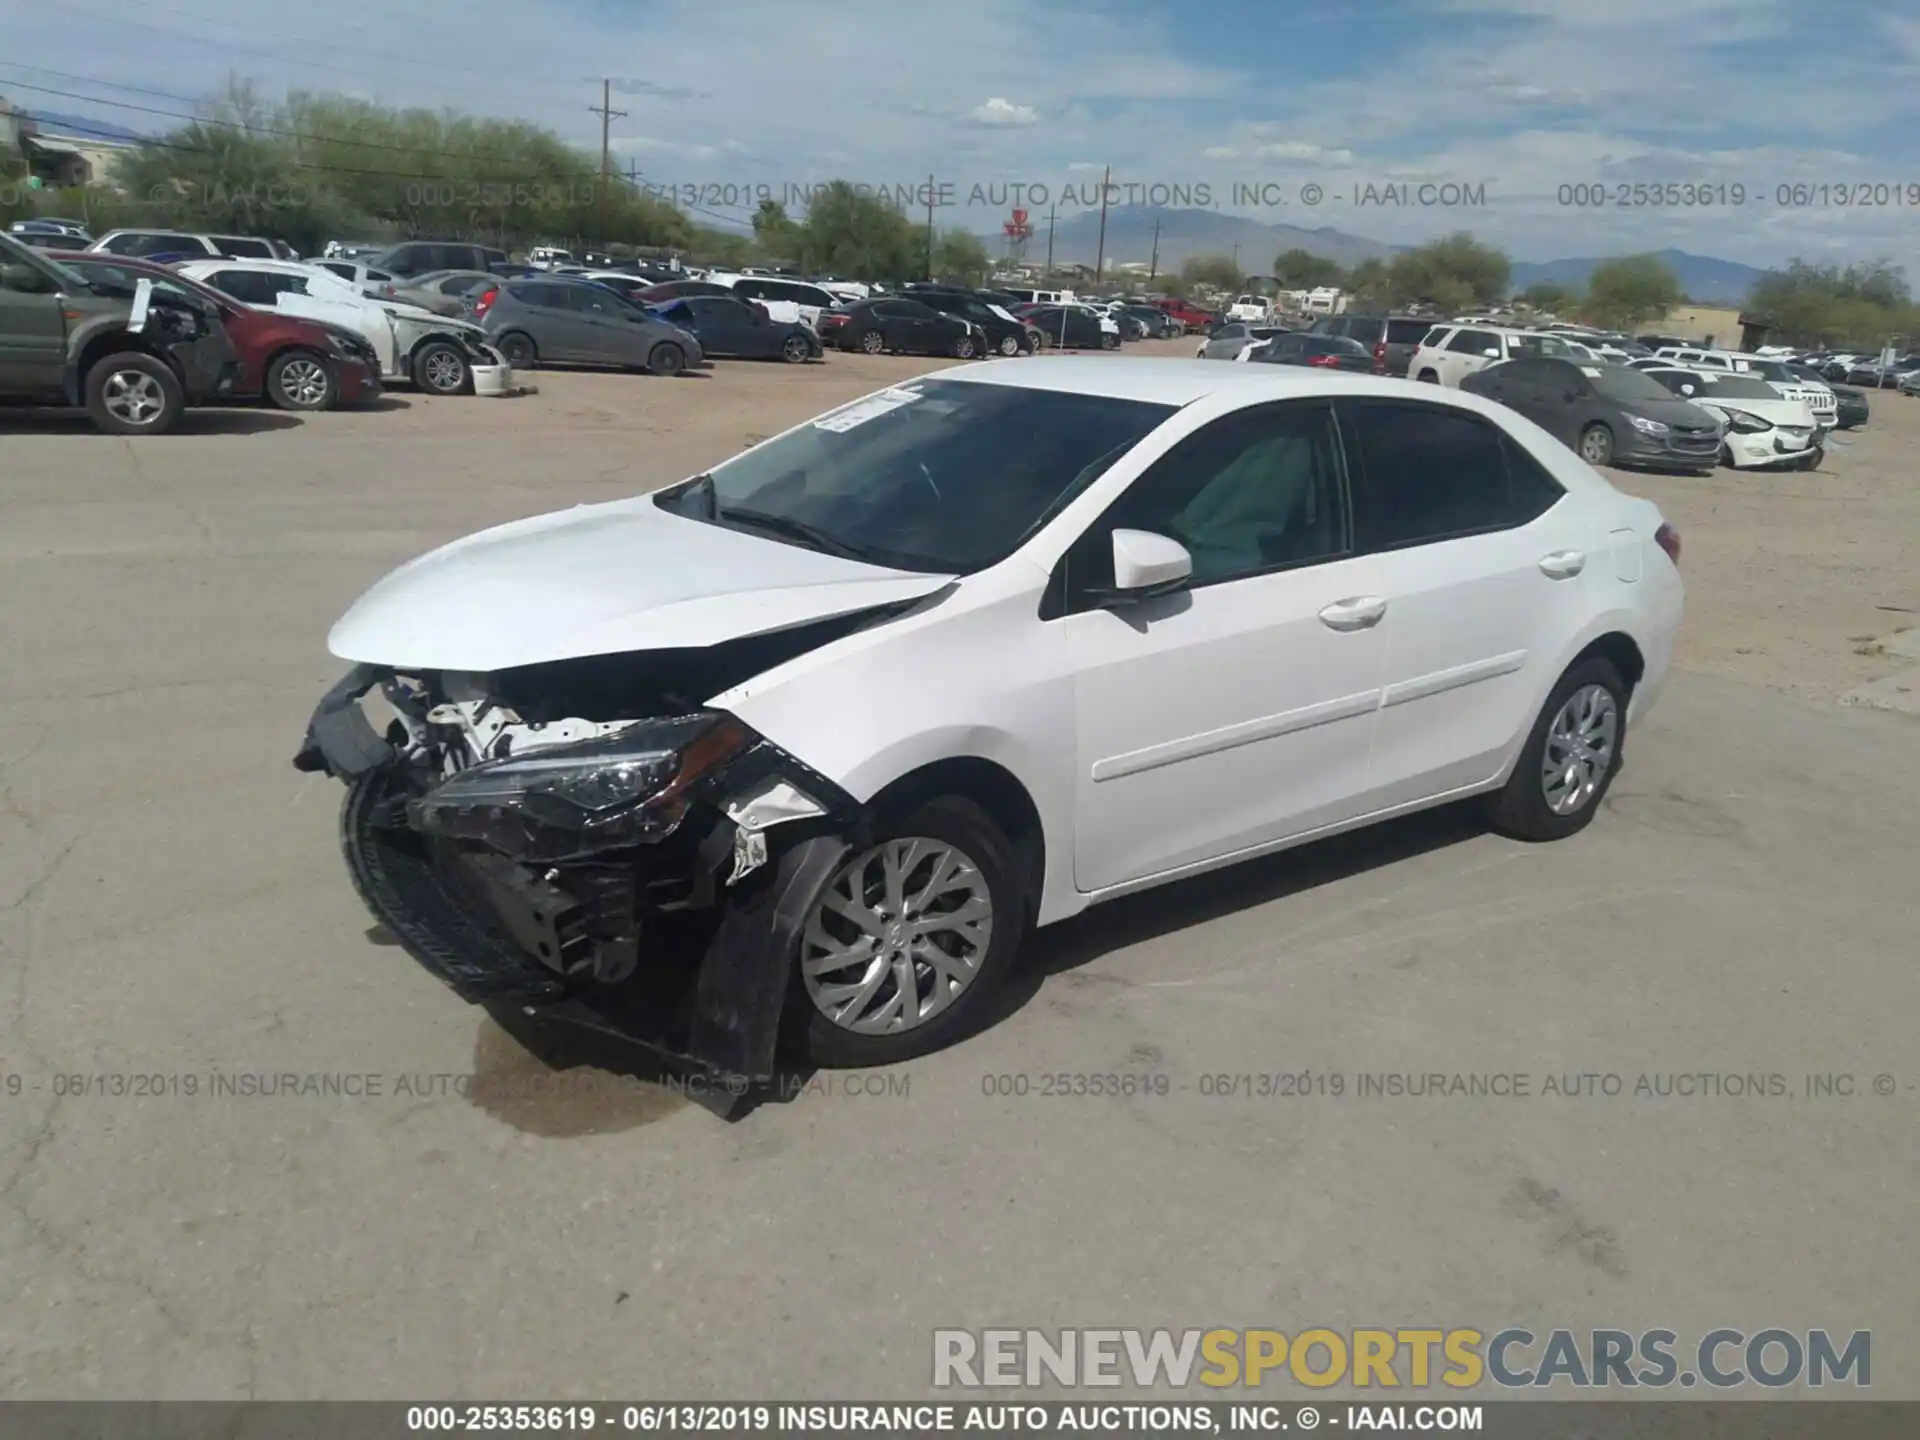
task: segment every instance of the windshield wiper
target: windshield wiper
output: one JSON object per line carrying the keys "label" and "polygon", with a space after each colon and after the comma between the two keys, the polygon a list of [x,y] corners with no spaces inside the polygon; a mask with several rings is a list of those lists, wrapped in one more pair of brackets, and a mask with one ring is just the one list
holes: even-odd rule
{"label": "windshield wiper", "polygon": [[657,498],[671,500],[678,509],[679,502],[690,496],[699,495],[699,518],[711,521],[717,517],[718,510],[713,478],[710,473],[703,473],[661,492]]}
{"label": "windshield wiper", "polygon": [[737,508],[716,509],[712,518],[724,523],[728,523],[797,541],[811,548],[848,559],[864,561],[866,557],[862,551],[835,536],[808,523],[791,517],[757,510]]}

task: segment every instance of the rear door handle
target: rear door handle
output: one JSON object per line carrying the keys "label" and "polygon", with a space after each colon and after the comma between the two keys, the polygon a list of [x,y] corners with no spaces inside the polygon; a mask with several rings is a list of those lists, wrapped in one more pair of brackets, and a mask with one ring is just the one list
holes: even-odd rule
{"label": "rear door handle", "polygon": [[1343,598],[1319,610],[1319,618],[1332,629],[1347,632],[1369,629],[1378,623],[1386,612],[1387,603],[1384,598],[1372,596]]}
{"label": "rear door handle", "polygon": [[1551,579],[1569,579],[1581,573],[1586,563],[1586,557],[1581,551],[1563,550],[1548,554],[1539,561],[1539,569]]}

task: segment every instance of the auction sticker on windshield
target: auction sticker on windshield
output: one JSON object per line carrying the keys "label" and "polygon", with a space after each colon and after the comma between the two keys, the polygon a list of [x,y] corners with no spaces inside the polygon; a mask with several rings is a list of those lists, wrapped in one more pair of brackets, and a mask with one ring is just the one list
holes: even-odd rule
{"label": "auction sticker on windshield", "polygon": [[837,433],[842,433],[922,398],[919,392],[895,388],[883,391],[815,421],[814,428]]}

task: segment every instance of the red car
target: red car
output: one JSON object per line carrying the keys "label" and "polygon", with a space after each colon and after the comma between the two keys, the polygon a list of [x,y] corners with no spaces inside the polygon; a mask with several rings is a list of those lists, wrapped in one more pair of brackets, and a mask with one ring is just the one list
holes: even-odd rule
{"label": "red car", "polygon": [[160,264],[116,255],[65,252],[49,257],[89,278],[115,280],[132,287],[140,277],[167,283],[216,305],[241,368],[230,394],[239,398],[265,398],[284,410],[320,410],[366,403],[382,393],[378,357],[364,337],[343,327],[241,304],[225,294]]}
{"label": "red car", "polygon": [[1153,306],[1169,316],[1180,321],[1191,330],[1204,330],[1218,320],[1218,316],[1185,300],[1175,299],[1162,299],[1151,302]]}

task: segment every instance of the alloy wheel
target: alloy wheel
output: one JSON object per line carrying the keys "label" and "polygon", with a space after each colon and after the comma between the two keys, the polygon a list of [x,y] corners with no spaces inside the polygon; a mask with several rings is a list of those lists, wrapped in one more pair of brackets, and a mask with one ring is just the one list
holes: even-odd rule
{"label": "alloy wheel", "polygon": [[989,886],[978,865],[953,843],[922,837],[886,840],[846,862],[826,887],[805,924],[800,957],[801,977],[813,1005],[835,1026],[859,1034],[895,1034],[916,1028],[949,1009],[974,981],[992,940],[993,908]]}
{"label": "alloy wheel", "polygon": [[131,426],[151,425],[166,409],[165,394],[156,378],[140,370],[128,369],[114,372],[106,379],[102,391],[102,401],[108,411],[121,422]]}
{"label": "alloy wheel", "polygon": [[423,368],[423,378],[428,389],[444,394],[452,393],[461,388],[466,378],[466,366],[464,360],[456,353],[449,349],[438,349],[429,355]]}
{"label": "alloy wheel", "polygon": [[280,390],[291,404],[304,408],[316,407],[325,399],[327,392],[327,376],[318,361],[303,357],[296,357],[286,361],[280,368]]}
{"label": "alloy wheel", "polygon": [[1611,771],[1618,740],[1620,714],[1614,695],[1604,685],[1587,684],[1568,696],[1549,725],[1542,757],[1542,790],[1549,809],[1556,815],[1571,815],[1589,803]]}

